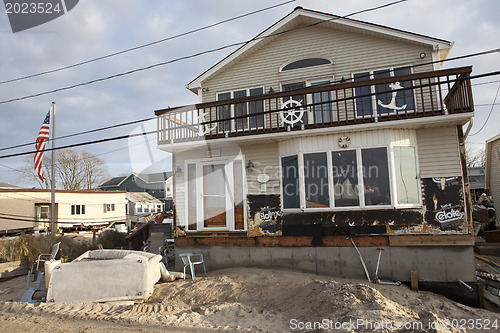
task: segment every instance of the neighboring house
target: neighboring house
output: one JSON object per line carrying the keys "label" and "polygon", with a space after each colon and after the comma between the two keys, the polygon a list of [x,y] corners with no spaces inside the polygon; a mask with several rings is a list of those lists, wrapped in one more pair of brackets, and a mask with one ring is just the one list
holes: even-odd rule
{"label": "neighboring house", "polygon": [[[106,226],[113,222],[118,223],[125,223],[126,219],[125,205],[126,207],[125,192],[78,191],[56,190],[55,195],[55,223],[57,229],[88,228]],[[50,228],[51,191],[42,189],[1,189],[0,194],[0,233],[11,233],[24,230]]]}
{"label": "neighboring house", "polygon": [[420,283],[433,290],[447,290],[455,296],[463,294],[458,279],[475,284],[471,211],[465,159],[463,126],[474,116],[470,79],[471,67],[440,70],[439,61],[447,58],[452,42],[374,24],[304,9],[299,7],[246,44],[210,68],[186,86],[198,96],[199,104],[158,110],[158,148],[173,153],[176,248],[182,252],[203,253],[211,269],[241,265],[296,268],[314,272],[362,278],[365,273],[348,237],[353,237],[373,274],[379,248],[384,247],[382,274],[385,279],[409,281],[411,269],[418,271]]}
{"label": "neighboring house", "polygon": [[161,172],[163,173],[147,174],[135,174],[133,173],[127,176],[114,177],[100,185],[99,188],[103,191],[115,191],[140,192],[146,192],[150,194],[154,197],[162,201],[165,205],[164,209],[169,210],[172,208],[172,180],[173,172]]}
{"label": "neighboring house", "polygon": [[485,181],[486,187],[492,197],[493,204],[498,215],[500,211],[500,134],[486,141],[486,167],[485,174],[486,172]]}
{"label": "neighboring house", "polygon": [[468,172],[469,170],[469,184],[471,193],[471,197],[473,201],[477,201],[482,194],[486,192],[485,181],[485,167],[469,167]]}
{"label": "neighboring house", "polygon": [[131,226],[131,223],[144,222],[146,217],[151,215],[155,216],[159,214],[163,211],[163,202],[162,202],[148,193],[144,192],[126,192],[127,208],[127,226]]}

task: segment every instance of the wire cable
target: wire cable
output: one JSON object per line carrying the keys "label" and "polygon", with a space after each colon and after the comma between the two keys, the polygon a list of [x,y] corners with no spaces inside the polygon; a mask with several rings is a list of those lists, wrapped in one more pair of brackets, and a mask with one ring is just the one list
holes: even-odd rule
{"label": "wire cable", "polygon": [[[123,135],[114,137],[82,142],[54,148],[47,148],[43,151],[49,151],[76,147],[125,139],[153,134],[157,134],[163,130],[154,130],[151,131],[127,135]],[[304,107],[348,100],[378,95],[391,92],[393,90],[384,92],[380,91],[356,96],[348,97],[326,101],[322,101],[319,103],[304,105]],[[402,89],[401,90],[421,88],[464,80],[461,78],[444,81],[424,84]],[[467,77],[471,80],[496,75],[500,75],[500,71],[493,72],[490,72]],[[223,119],[219,119],[211,121],[203,122],[199,124],[192,124],[183,127],[187,127],[225,121],[245,117],[243,116],[239,116],[237,117]],[[38,151],[29,151],[27,152],[23,152],[0,156],[0,159],[21,156],[35,153]],[[285,110],[286,109],[279,109],[277,110],[272,110],[254,113],[251,115],[254,116]]]}
{"label": "wire cable", "polygon": [[309,25],[298,27],[283,31],[264,36],[258,36],[246,41],[238,42],[219,47],[189,55],[162,62],[116,74],[72,85],[34,94],[12,99],[0,101],[0,104],[4,104],[13,102],[32,98],[50,94],[75,88],[88,85],[139,72],[174,63],[183,60],[194,58],[203,55],[220,51],[232,47],[244,45],[250,42],[280,35],[293,31],[310,27],[327,22],[349,17],[358,14],[376,10],[404,2],[409,0],[399,0],[390,3],[367,9],[362,10],[343,16],[336,16],[330,19],[317,22]]}
{"label": "wire cable", "polygon": [[[105,130],[126,126],[142,122],[144,122],[152,120],[156,118],[156,116],[152,117],[150,117],[138,120],[122,123],[94,129],[67,135],[62,136],[52,139],[44,140],[48,142],[55,140],[63,139],[76,136],[92,133],[100,131]],[[32,145],[36,144],[36,142],[31,142],[29,143],[21,144],[13,146],[2,148],[0,148],[0,151],[2,151]]]}
{"label": "wire cable", "polygon": [[195,29],[182,33],[152,42],[113,53],[88,60],[80,62],[75,64],[62,67],[42,72],[21,77],[4,81],[0,81],[0,85],[2,84],[14,82],[26,79],[40,76],[76,67],[112,57],[161,43],[181,37],[201,31],[232,21],[249,16],[271,9],[288,4],[297,0],[289,0],[276,5],[271,6],[258,10],[245,14],[241,15],[212,24],[199,28]]}
{"label": "wire cable", "polygon": [[476,132],[472,134],[469,134],[469,136],[473,136],[479,134],[484,128],[488,122],[489,119],[495,106],[498,95],[500,91],[500,84],[496,92],[494,100],[488,115],[487,118],[481,128]]}

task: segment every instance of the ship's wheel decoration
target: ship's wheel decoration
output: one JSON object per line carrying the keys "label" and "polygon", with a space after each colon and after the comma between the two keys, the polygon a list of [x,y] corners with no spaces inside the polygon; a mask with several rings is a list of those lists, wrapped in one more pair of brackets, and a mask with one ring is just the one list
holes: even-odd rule
{"label": "ship's wheel decoration", "polygon": [[396,82],[394,83],[389,84],[389,87],[393,90],[392,94],[392,98],[389,104],[383,104],[381,100],[378,100],[378,105],[383,107],[386,108],[394,110],[402,110],[406,109],[407,103],[402,106],[398,107],[396,104],[396,97],[398,92],[396,91],[403,88],[400,83],[401,82]]}
{"label": "ship's wheel decoration", "polygon": [[282,124],[285,123],[292,126],[300,121],[301,123],[304,112],[304,108],[302,106],[302,101],[303,100],[299,101],[291,99],[282,103],[280,107],[284,110],[280,113]]}
{"label": "ship's wheel decoration", "polygon": [[213,125],[214,126],[210,127],[211,124],[201,124],[207,121],[206,118],[207,112],[202,111],[198,117],[198,123],[199,121],[198,130],[198,136],[204,136],[209,133],[213,130],[217,128],[217,123],[213,123]]}
{"label": "ship's wheel decoration", "polygon": [[348,148],[350,146],[351,142],[350,138],[347,136],[343,136],[338,139],[338,143],[341,148]]}

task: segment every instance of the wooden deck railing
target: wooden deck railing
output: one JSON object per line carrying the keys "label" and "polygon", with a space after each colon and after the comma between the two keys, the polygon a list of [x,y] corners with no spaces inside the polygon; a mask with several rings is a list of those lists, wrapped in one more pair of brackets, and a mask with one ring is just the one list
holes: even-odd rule
{"label": "wooden deck railing", "polygon": [[474,110],[470,80],[471,67],[458,68],[382,78],[362,80],[310,87],[298,90],[192,105],[154,111],[158,117],[158,144],[169,144],[180,142],[262,134],[378,122],[470,112]]}

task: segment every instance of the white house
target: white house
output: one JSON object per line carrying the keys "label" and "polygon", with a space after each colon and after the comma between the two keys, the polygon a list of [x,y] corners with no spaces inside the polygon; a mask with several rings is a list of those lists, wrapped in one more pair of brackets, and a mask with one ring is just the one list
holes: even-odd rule
{"label": "white house", "polygon": [[[126,223],[126,207],[125,192],[77,191],[55,190],[55,223],[57,229],[81,228],[106,226],[113,222],[120,223]],[[1,189],[0,194],[0,231],[7,233],[21,230],[50,228],[50,205],[51,191],[42,189]]]}
{"label": "white house", "polygon": [[[457,279],[475,283],[471,211],[465,155],[463,126],[469,122],[474,112],[470,79],[471,67],[440,69],[453,44],[446,40],[297,7],[288,15],[188,83],[187,88],[197,95],[198,104],[158,110],[158,148],[173,153],[176,247],[181,251],[206,254],[208,267],[219,268],[240,265],[279,266],[350,277],[362,277],[364,273],[348,237],[353,237],[374,267],[378,248],[386,247],[386,279],[410,281],[410,270],[418,270],[421,281],[441,290],[442,283],[447,284],[455,295],[462,294]],[[460,270],[454,267],[457,261],[462,263]]]}
{"label": "white house", "polygon": [[498,216],[500,209],[500,134],[486,141],[486,157],[485,178],[486,188],[490,190],[490,194],[492,197],[494,206]]}

